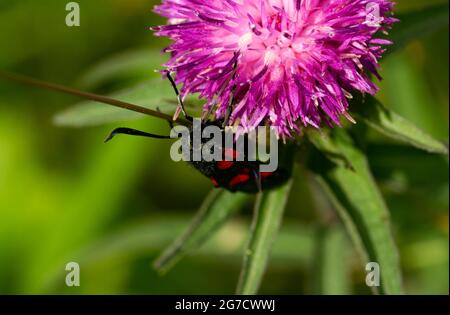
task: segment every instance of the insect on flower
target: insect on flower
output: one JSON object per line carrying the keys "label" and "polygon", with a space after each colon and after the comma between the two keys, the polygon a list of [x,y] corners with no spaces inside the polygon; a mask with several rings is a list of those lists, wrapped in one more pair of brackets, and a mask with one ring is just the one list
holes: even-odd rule
{"label": "insect on flower", "polygon": [[[278,165],[277,170],[268,172],[261,171],[261,165],[266,163],[258,159],[252,160],[247,151],[237,149],[237,146],[219,148],[222,155],[220,159],[208,161],[201,157],[200,161],[190,160],[187,162],[212,181],[213,185],[217,188],[224,188],[233,192],[240,191],[242,192],[253,193],[274,188],[284,184],[291,176],[293,157],[290,144],[282,144],[279,151],[277,153],[277,158],[282,157],[282,163]],[[118,134],[123,134],[147,137],[161,139],[169,139],[172,137],[152,134],[129,128],[117,128],[111,132],[105,142],[109,141]],[[184,118],[192,124],[194,118],[187,114],[184,104],[175,82],[169,72],[164,73],[171,83],[177,97],[179,106],[177,111],[173,120],[176,121],[180,113],[183,113]],[[226,122],[219,120],[211,120],[203,119],[201,123],[201,127],[215,126],[220,128],[222,141],[226,137],[228,130],[224,128]],[[189,141],[190,156],[194,155],[192,151],[197,150],[201,152],[208,144],[212,137],[202,137],[197,149],[192,141]],[[189,135],[189,140],[194,138],[194,127],[190,124]],[[241,139],[245,142],[250,141],[245,133]],[[173,122],[169,121],[170,127],[173,127]],[[207,147],[208,151],[215,149]],[[239,159],[239,154],[244,156]]]}
{"label": "insect on flower", "polygon": [[[324,122],[331,127],[340,124],[341,115],[354,122],[348,112],[348,99],[352,97],[352,92],[375,94],[378,90],[367,73],[372,73],[380,79],[378,62],[390,41],[374,37],[379,32],[386,32],[397,19],[387,16],[392,12],[393,2],[385,0],[163,0],[162,4],[154,8],[156,12],[168,18],[168,25],[152,27],[157,36],[168,37],[174,42],[164,50],[172,55],[162,74],[169,79],[177,97],[178,105],[173,121],[180,123],[178,119],[182,113],[185,122],[192,128],[193,118],[186,112],[183,100],[188,94],[197,93],[205,102],[201,125],[221,127],[222,137],[226,136],[226,126],[240,126],[247,133],[262,125],[271,126],[284,141],[300,132],[303,127],[321,128]],[[260,172],[261,160],[251,160],[245,152],[242,161],[233,161],[241,152],[223,148],[223,160],[210,162],[203,160],[189,163],[210,179],[216,187],[252,193],[279,186],[290,178],[293,158],[288,145],[281,145],[279,156],[288,161],[273,172]],[[34,85],[55,89],[169,120],[172,127],[172,117],[148,109],[99,96],[45,83],[34,81]],[[108,136],[107,142],[119,133],[161,139],[171,138],[127,128],[117,128]],[[32,80],[20,79],[19,81],[33,84]],[[203,138],[200,147],[207,144]],[[176,87],[182,85],[181,91]]]}

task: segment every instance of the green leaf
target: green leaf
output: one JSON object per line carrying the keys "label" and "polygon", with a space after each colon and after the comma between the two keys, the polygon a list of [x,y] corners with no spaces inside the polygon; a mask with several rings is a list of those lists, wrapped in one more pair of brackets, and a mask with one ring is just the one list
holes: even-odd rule
{"label": "green leaf", "polygon": [[194,218],[186,231],[165,250],[159,258],[155,261],[154,266],[157,270],[163,273],[167,271],[186,254],[192,252],[197,249],[202,245],[227,222],[229,218],[239,210],[245,202],[249,199],[249,195],[241,193],[232,193],[227,191],[214,189],[207,197],[201,207],[198,213]]}
{"label": "green leaf", "polygon": [[243,264],[237,290],[237,294],[242,295],[252,295],[257,293],[266,268],[270,252],[275,239],[277,235],[292,184],[290,180],[288,183],[278,189],[258,194],[257,200],[254,211],[254,215],[249,243],[245,252]]}
{"label": "green leaf", "polygon": [[[131,111],[106,105],[91,101],[86,101],[67,109],[57,114],[53,120],[55,124],[59,126],[76,127],[94,126],[112,122],[132,120],[145,117],[145,115]],[[149,108],[154,110],[159,109],[164,113],[173,113],[177,106],[174,100],[174,93],[169,83],[161,79],[154,79],[136,87],[110,95],[112,98]]]}
{"label": "green leaf", "polygon": [[384,201],[373,178],[366,158],[362,152],[354,145],[353,141],[344,130],[334,130],[333,138],[328,138],[330,141],[329,146],[333,146],[350,160],[354,166],[353,170],[327,162],[318,151],[311,157],[309,166],[317,175],[319,181],[332,201],[345,225],[349,234],[363,259],[364,265],[369,262],[376,262],[380,265],[381,273],[381,283],[380,292],[386,294],[403,294],[398,252],[392,234],[390,223],[390,216]]}
{"label": "green leaf", "polygon": [[446,3],[432,6],[415,11],[401,14],[396,16],[400,21],[394,25],[393,29],[387,37],[390,40],[394,42],[394,45],[390,46],[386,54],[394,53],[397,50],[402,48],[412,41],[432,33],[448,25],[449,17],[449,11],[448,2]]}
{"label": "green leaf", "polygon": [[442,143],[436,140],[432,137],[401,116],[391,111],[374,98],[369,96],[364,104],[355,104],[352,108],[356,116],[357,116],[369,126],[389,137],[406,143],[420,149],[433,153],[448,154],[448,148]]}

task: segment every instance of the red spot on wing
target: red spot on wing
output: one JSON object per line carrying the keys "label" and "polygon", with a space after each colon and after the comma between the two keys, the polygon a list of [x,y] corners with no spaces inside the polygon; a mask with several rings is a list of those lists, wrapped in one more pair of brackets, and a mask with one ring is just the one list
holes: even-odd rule
{"label": "red spot on wing", "polygon": [[216,179],[212,177],[211,176],[211,180],[214,186],[214,187],[219,188],[220,186]]}
{"label": "red spot on wing", "polygon": [[217,168],[220,170],[227,170],[233,167],[234,163],[238,156],[238,152],[233,149],[225,148],[224,151],[224,160],[222,161],[218,161],[216,164]]}
{"label": "red spot on wing", "polygon": [[227,170],[231,168],[233,166],[234,162],[230,161],[218,161],[216,164],[217,168],[220,170]]}
{"label": "red spot on wing", "polygon": [[260,175],[262,179],[263,177],[263,179],[274,175],[273,174],[272,172],[261,172]]}
{"label": "red spot on wing", "polygon": [[230,180],[229,185],[232,187],[237,186],[235,185],[241,184],[247,182],[250,178],[251,177],[247,174],[239,174]]}

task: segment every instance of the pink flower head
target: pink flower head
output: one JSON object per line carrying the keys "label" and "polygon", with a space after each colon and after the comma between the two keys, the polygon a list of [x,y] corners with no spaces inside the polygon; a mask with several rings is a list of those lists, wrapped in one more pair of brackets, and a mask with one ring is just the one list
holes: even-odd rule
{"label": "pink flower head", "polygon": [[392,44],[388,40],[374,38],[377,32],[388,30],[395,19],[389,16],[394,4],[388,0],[163,0],[163,4],[156,6],[155,11],[161,15],[169,18],[168,25],[155,27],[156,35],[169,37],[174,42],[164,50],[171,53],[171,59],[165,66],[168,71],[176,73],[176,82],[182,84],[182,95],[197,93],[207,100],[204,110],[215,112],[216,119],[223,119],[231,103],[232,108],[230,122],[249,130],[265,123],[275,127],[279,135],[285,137],[299,131],[301,125],[319,128],[324,122],[331,126],[340,124],[341,114],[352,120],[347,112],[349,99],[353,91],[375,94],[378,89],[366,73],[371,73],[380,78],[377,70],[378,62],[385,50],[382,45]]}

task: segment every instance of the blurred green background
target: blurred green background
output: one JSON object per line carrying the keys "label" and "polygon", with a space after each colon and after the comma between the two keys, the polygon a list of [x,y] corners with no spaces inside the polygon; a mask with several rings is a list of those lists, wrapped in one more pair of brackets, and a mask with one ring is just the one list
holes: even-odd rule
{"label": "blurred green background", "polygon": [[[168,274],[161,276],[152,267],[151,262],[182,231],[210,189],[210,182],[185,164],[172,162],[169,157],[169,142],[123,137],[107,145],[102,144],[104,137],[112,128],[124,125],[162,133],[167,132],[166,123],[152,118],[88,128],[59,128],[51,120],[55,114],[80,101],[75,98],[0,81],[0,293],[124,294],[140,293],[157,294],[231,294],[235,289],[251,216],[251,204],[200,251],[183,260]],[[81,0],[81,27],[69,28],[65,25],[67,0],[0,0],[0,68],[100,93],[107,93],[129,87],[157,75],[152,71],[161,61],[150,58],[153,51],[162,49],[168,42],[154,37],[148,27],[165,22],[150,11],[156,0]],[[371,166],[392,214],[395,238],[400,251],[406,294],[448,294],[448,160],[399,145],[374,134],[367,150]],[[281,231],[276,243],[261,294],[311,294],[318,293],[365,294],[371,291],[364,285],[365,275],[358,257],[341,229],[333,210],[320,194],[310,175],[300,168]],[[449,51],[447,26],[391,55],[382,62],[384,79],[380,96],[386,105],[409,119],[437,138],[448,142]],[[65,265],[73,260],[81,265],[81,287],[65,287]],[[417,9],[444,1],[397,0],[399,13]],[[330,255],[331,278],[323,278],[316,272],[318,261],[323,255]]]}

